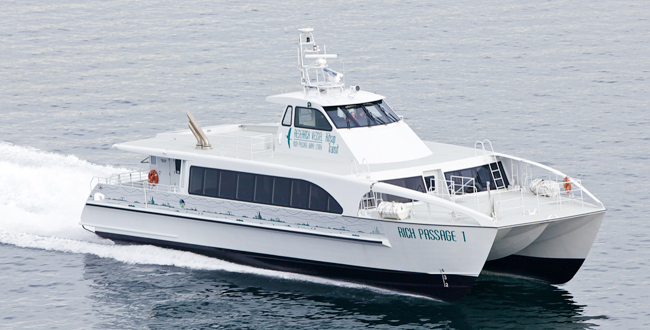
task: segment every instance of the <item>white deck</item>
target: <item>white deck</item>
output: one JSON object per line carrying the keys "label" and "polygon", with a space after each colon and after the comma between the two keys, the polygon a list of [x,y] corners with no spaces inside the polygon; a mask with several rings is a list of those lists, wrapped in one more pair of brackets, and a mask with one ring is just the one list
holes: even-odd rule
{"label": "white deck", "polygon": [[[159,134],[154,138],[124,143],[115,146],[120,149],[163,157],[175,157],[188,160],[198,158],[209,158],[215,161],[226,158],[246,159],[255,163],[287,167],[286,172],[291,174],[291,168],[304,169],[342,176],[353,176],[371,182],[394,177],[421,176],[425,171],[438,170],[444,171],[477,166],[494,161],[492,153],[465,147],[433,142],[423,142],[431,151],[431,155],[411,161],[375,164],[359,164],[354,161],[338,161],[297,154],[275,153],[277,123],[267,125],[226,125],[206,127],[204,131],[210,140],[213,149],[195,148],[196,140],[189,130],[163,133]],[[605,210],[599,203],[587,203],[579,190],[574,187],[573,195],[569,196],[563,191],[555,197],[542,197],[520,189],[491,191],[497,215],[495,224],[499,227],[504,227],[545,221]],[[437,223],[455,225],[477,225],[473,219],[460,215],[451,217],[449,209],[438,209],[425,203],[417,203],[413,205],[413,215],[404,221],[418,223]],[[487,191],[473,194],[451,196],[444,192],[440,196],[457,204],[490,216],[490,204]],[[380,219],[375,210],[361,211],[360,215]]]}
{"label": "white deck", "polygon": [[[486,155],[476,156],[476,149],[434,142],[423,141],[433,154],[413,161],[376,164],[359,164],[351,160],[339,161],[294,154],[287,154],[272,151],[277,138],[275,131],[276,125],[223,125],[206,127],[204,131],[210,140],[213,150],[195,148],[196,140],[189,130],[162,133],[153,138],[123,143],[114,146],[118,149],[163,157],[172,157],[176,155],[183,159],[192,159],[193,155],[202,157],[213,157],[217,159],[221,157],[230,157],[246,159],[257,162],[311,170],[338,175],[360,175],[369,174],[372,179],[376,173],[394,170],[399,170],[407,177],[410,171],[420,176],[423,168],[436,169],[444,169],[444,165],[474,157],[478,164]],[[240,138],[235,147],[232,142],[235,138]]]}

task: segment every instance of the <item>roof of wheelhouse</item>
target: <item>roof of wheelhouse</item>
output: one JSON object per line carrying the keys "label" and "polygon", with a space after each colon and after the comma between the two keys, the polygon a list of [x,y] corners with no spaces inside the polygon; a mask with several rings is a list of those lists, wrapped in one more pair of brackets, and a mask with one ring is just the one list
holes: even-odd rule
{"label": "roof of wheelhouse", "polygon": [[370,92],[364,91],[359,91],[353,92],[349,90],[344,90],[334,91],[330,90],[329,92],[318,93],[315,91],[310,91],[308,94],[301,91],[281,94],[270,96],[265,99],[269,102],[286,105],[307,106],[310,102],[312,107],[316,105],[321,107],[346,105],[353,104],[358,104],[372,102],[384,99],[384,96]]}

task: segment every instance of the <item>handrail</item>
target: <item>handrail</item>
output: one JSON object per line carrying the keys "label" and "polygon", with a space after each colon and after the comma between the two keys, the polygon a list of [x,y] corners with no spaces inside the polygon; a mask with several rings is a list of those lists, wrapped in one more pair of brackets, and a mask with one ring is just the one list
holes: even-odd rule
{"label": "handrail", "polygon": [[175,185],[158,184],[150,183],[148,179],[148,172],[136,171],[138,172],[131,172],[114,174],[109,177],[92,177],[90,184],[91,192],[97,184],[102,184],[138,188],[142,188],[148,190],[171,192],[175,193],[180,190],[179,186]]}
{"label": "handrail", "polygon": [[359,173],[357,165],[357,162],[355,158],[352,158],[351,162],[350,163],[350,170],[351,174],[353,174],[358,175]]}
{"label": "handrail", "polygon": [[[450,180],[441,181],[446,184],[446,189],[438,189],[433,192],[429,192],[429,195],[434,195],[440,198],[440,192],[449,191],[452,202],[456,202],[458,197],[465,199],[466,195],[474,197],[475,209],[480,212],[490,212],[494,211],[495,216],[495,220],[507,211],[517,210],[521,210],[521,214],[526,214],[526,206],[530,207],[524,198],[525,193],[529,194],[532,192],[525,192],[527,185],[521,186],[511,186],[507,189],[503,189],[491,190],[487,196],[478,192],[467,192],[467,188],[474,186],[475,178],[457,176],[450,176]],[[569,183],[575,186],[568,193],[564,188],[561,174],[553,173],[549,171],[546,180],[555,182],[559,188],[557,194],[547,199],[538,195],[535,196],[535,210],[541,211],[543,205],[555,205],[561,209],[564,204],[578,202],[584,206],[585,201],[582,192],[585,190],[579,180],[569,178]],[[519,192],[518,196],[510,198],[504,198],[505,194],[510,194]],[[537,211],[535,211],[528,214],[537,214]],[[493,203],[495,208],[491,209]]]}
{"label": "handrail", "polygon": [[476,141],[474,146],[475,150],[475,156],[477,153],[477,147],[480,143],[481,149],[483,152],[483,154],[487,154],[487,151],[485,147],[485,144],[488,143],[490,147],[490,150],[493,154],[494,152],[493,146],[490,140],[486,139],[482,141]]}
{"label": "handrail", "polygon": [[[561,178],[567,177],[569,176],[559,171],[545,165],[532,161],[517,157],[498,153],[495,153],[495,156],[500,156],[538,167],[554,174]],[[575,180],[569,177],[571,183],[578,185],[580,191],[584,191],[590,198],[599,204],[604,208],[604,204],[592,194],[585,188],[581,184],[580,180]]]}
{"label": "handrail", "polygon": [[232,134],[219,134],[220,156],[228,156],[227,154],[234,152],[234,158],[240,158],[239,155],[243,153],[248,156],[248,159],[253,160],[254,155],[270,151],[271,157],[273,157],[273,134],[269,133],[265,133],[252,136],[244,136]]}
{"label": "handrail", "polygon": [[451,210],[453,215],[453,211],[469,216],[481,226],[486,227],[494,227],[495,225],[492,218],[484,214],[470,208],[458,204],[432,195],[382,182],[378,182],[371,185],[371,190],[374,192],[389,194],[423,202]]}

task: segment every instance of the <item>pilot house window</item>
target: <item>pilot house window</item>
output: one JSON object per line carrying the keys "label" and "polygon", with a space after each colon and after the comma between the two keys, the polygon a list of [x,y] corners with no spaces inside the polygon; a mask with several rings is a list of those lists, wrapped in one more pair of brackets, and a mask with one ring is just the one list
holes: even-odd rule
{"label": "pilot house window", "polygon": [[294,125],[295,127],[328,131],[333,130],[330,124],[323,113],[316,109],[310,108],[296,107]]}
{"label": "pilot house window", "polygon": [[288,106],[286,109],[282,122],[282,125],[285,126],[291,126],[292,108],[291,106]]}
{"label": "pilot house window", "polygon": [[400,119],[386,103],[381,100],[379,101],[361,104],[355,104],[342,106],[324,107],[324,109],[334,124],[338,128],[347,128],[364,127],[380,125],[384,125],[399,121]]}

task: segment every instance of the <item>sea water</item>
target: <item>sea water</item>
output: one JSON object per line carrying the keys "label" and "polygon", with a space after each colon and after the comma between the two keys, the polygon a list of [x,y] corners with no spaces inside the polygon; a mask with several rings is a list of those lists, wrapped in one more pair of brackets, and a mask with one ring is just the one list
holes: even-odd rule
{"label": "sea water", "polygon": [[[560,329],[610,328],[641,329],[650,327],[649,222],[650,84],[650,3],[638,1],[457,1],[452,3],[331,1],[327,2],[286,1],[281,3],[218,1],[155,2],[151,1],[39,1],[2,3],[0,14],[0,289],[0,329],[50,328],[67,329],[323,328]],[[467,296],[454,305],[340,281],[252,268],[189,253],[141,245],[117,245],[83,230],[78,223],[93,178],[141,168],[140,160],[146,156],[114,151],[110,145],[187,127],[184,111],[189,109],[202,125],[279,122],[283,107],[264,102],[265,96],[299,90],[296,50],[298,27],[314,27],[316,42],[342,57],[348,84],[387,96],[387,100],[422,139],[472,147],[477,140],[490,139],[496,151],[531,159],[554,167],[578,179],[606,205],[608,213],[586,262],[571,282],[555,286],[529,280],[496,276],[482,276]]]}

